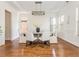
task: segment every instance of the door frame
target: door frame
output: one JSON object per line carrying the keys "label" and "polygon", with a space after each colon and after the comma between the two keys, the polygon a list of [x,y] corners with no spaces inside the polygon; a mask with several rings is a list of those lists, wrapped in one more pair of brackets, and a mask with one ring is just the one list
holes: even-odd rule
{"label": "door frame", "polygon": [[[10,33],[8,34],[12,35],[11,25],[13,24],[11,24],[12,18],[12,14],[9,10],[5,9],[5,42],[6,40],[6,13],[7,11],[10,15],[10,24],[9,22],[10,26]],[[10,36],[10,40],[7,41],[11,41],[12,37],[13,36]]]}

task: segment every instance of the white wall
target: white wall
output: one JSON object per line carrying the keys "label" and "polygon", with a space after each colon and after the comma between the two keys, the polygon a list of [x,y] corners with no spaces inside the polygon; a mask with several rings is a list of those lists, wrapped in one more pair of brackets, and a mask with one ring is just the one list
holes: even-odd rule
{"label": "white wall", "polygon": [[13,40],[18,37],[18,25],[17,12],[13,7],[12,9],[12,6],[5,2],[0,2],[0,25],[2,28],[2,32],[3,30],[2,37],[0,34],[0,45],[4,45],[5,43],[5,9],[11,12],[12,14],[12,40]]}
{"label": "white wall", "polygon": [[50,27],[50,22],[49,24],[50,20],[50,17],[48,16],[31,16],[29,19],[29,20],[33,25],[34,30],[37,26],[40,27],[41,32],[42,31],[49,31],[50,29],[49,25]]}
{"label": "white wall", "polygon": [[[74,44],[74,45],[79,47],[79,36],[77,35],[76,34],[76,7],[78,7],[79,9],[79,2],[71,2],[71,3],[67,5],[59,12],[58,11],[59,16],[64,15],[65,16],[64,21],[64,22],[61,27],[60,32],[59,31],[58,36],[62,38],[66,41],[70,42],[70,43]],[[78,17],[79,18],[79,14]],[[78,19],[78,20],[79,20],[79,19]]]}
{"label": "white wall", "polygon": [[[45,15],[45,16],[34,16],[34,15],[31,15],[31,12],[29,12],[28,13],[26,12],[24,13],[24,14],[22,12],[19,13],[19,16],[21,16],[19,17],[20,18],[20,21],[23,20],[21,17],[25,16],[24,17],[27,17],[27,25],[28,27],[27,27],[27,31],[29,29],[31,32],[35,32],[36,27],[40,27],[40,29],[41,31],[45,31],[46,30],[46,31],[50,31],[50,23],[49,22],[50,22],[50,16]],[[25,13],[26,13],[26,14]],[[25,14],[25,15],[24,15]]]}

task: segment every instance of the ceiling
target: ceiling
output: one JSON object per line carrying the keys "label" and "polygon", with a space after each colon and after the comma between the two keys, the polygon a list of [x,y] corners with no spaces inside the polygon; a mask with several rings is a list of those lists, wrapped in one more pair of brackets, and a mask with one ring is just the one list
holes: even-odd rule
{"label": "ceiling", "polygon": [[[9,1],[11,2],[7,2],[9,3],[17,9],[23,11],[28,11],[39,10],[40,9],[40,5],[35,4],[35,1]],[[42,1],[41,8],[41,10],[49,12],[50,10],[50,12],[54,12],[57,11],[63,7],[64,7],[65,3],[65,1]]]}

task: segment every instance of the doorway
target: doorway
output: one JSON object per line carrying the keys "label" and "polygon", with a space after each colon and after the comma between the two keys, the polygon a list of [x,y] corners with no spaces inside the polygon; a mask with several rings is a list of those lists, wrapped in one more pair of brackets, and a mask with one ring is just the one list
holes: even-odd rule
{"label": "doorway", "polygon": [[6,10],[5,11],[5,44],[7,41],[11,41],[11,12],[10,12]]}

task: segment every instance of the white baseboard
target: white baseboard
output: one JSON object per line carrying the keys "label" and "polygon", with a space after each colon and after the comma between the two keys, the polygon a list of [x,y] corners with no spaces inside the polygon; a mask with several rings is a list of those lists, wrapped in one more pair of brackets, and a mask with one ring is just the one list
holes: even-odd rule
{"label": "white baseboard", "polygon": [[78,43],[68,40],[68,38],[60,37],[60,36],[58,37],[70,43],[71,44],[72,44],[77,47],[79,47],[79,43]]}

